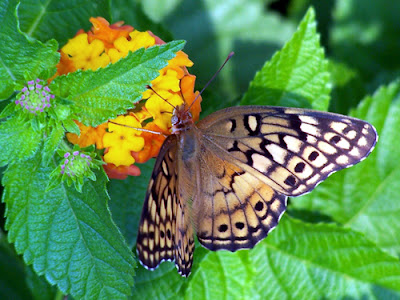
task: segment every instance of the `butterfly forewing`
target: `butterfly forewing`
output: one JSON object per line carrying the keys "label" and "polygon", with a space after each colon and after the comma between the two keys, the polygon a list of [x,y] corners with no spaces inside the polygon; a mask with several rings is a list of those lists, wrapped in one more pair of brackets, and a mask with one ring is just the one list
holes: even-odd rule
{"label": "butterfly forewing", "polygon": [[288,196],[298,196],[311,190],[333,172],[358,163],[372,151],[377,139],[376,131],[369,123],[353,118],[335,114],[302,109],[260,106],[232,107],[216,112],[203,120],[198,125],[207,140],[225,151],[225,159],[250,166],[247,171],[258,177],[275,190]]}
{"label": "butterfly forewing", "polygon": [[193,243],[188,245],[189,238],[185,234],[191,235],[191,241],[193,241],[193,233],[191,227],[182,218],[183,210],[185,206],[179,201],[177,193],[178,183],[177,185],[178,176],[176,166],[177,160],[176,156],[177,140],[176,136],[172,135],[166,139],[161,149],[153,170],[149,184],[142,212],[137,241],[137,251],[140,262],[148,269],[154,269],[163,261],[168,260],[175,261],[179,272],[186,277],[189,274],[192,261],[192,255],[194,247]]}

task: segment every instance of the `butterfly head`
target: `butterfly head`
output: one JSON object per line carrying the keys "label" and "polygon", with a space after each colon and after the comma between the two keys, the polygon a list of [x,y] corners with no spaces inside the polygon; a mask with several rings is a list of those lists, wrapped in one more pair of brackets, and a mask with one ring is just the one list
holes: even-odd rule
{"label": "butterfly head", "polygon": [[188,130],[194,123],[192,115],[185,104],[181,104],[183,105],[179,105],[174,108],[173,115],[171,119],[172,129],[172,134],[176,134],[180,132]]}

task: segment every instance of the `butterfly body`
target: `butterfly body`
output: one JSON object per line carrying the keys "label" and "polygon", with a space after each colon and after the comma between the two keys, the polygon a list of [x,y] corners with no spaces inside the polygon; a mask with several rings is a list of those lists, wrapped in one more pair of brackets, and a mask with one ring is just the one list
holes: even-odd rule
{"label": "butterfly body", "polygon": [[377,139],[375,128],[366,122],[353,118],[330,113],[302,109],[261,106],[246,106],[229,108],[215,112],[195,125],[187,108],[183,105],[176,108],[171,120],[173,134],[166,139],[157,158],[146,196],[138,233],[137,248],[139,259],[144,266],[150,269],[157,267],[164,260],[174,260],[180,275],[186,276],[190,273],[193,257],[195,232],[202,246],[212,250],[224,249],[231,251],[253,247],[275,227],[286,208],[287,196],[298,196],[308,192],[332,173],[361,161],[372,151]]}

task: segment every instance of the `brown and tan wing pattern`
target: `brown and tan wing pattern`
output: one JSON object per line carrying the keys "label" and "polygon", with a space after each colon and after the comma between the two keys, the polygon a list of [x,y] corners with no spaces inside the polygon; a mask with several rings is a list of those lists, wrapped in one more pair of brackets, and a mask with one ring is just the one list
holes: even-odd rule
{"label": "brown and tan wing pattern", "polygon": [[[185,251],[187,245],[186,241],[190,239],[193,241],[193,232],[191,237],[185,237],[185,231],[181,229],[182,225],[182,205],[179,200],[177,191],[178,187],[177,177],[176,158],[177,139],[175,135],[167,137],[164,143],[157,158],[148,187],[140,221],[137,242],[137,251],[138,257],[142,265],[147,268],[153,270],[164,260],[174,261],[180,274],[186,276],[190,273],[190,269],[192,262],[192,253],[186,255],[182,255]],[[193,253],[193,247],[187,247]]]}
{"label": "brown and tan wing pattern", "polygon": [[267,236],[270,231],[275,227],[286,208],[286,196],[278,193],[259,179],[237,166],[216,155],[216,151],[202,145],[201,153],[199,160],[200,177],[198,191],[198,195],[193,202],[194,221],[199,241],[205,247],[211,250],[225,249],[231,251],[247,248],[253,248],[255,244]]}
{"label": "brown and tan wing pattern", "polygon": [[277,107],[257,106],[242,106],[225,109],[212,114],[197,124],[208,143],[215,144],[224,154],[224,160],[230,161],[241,166],[246,171],[258,178],[278,192],[290,196],[298,196],[308,192],[332,173],[360,162],[372,151],[377,140],[377,134],[373,126],[362,120],[336,114],[301,109]]}

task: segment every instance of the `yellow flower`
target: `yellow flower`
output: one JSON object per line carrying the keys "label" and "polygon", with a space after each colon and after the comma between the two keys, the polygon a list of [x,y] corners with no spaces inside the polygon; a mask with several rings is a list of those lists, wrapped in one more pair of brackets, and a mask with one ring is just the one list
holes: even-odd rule
{"label": "yellow flower", "polygon": [[78,35],[69,41],[61,50],[63,52],[68,55],[73,62],[76,69],[80,69],[85,70],[89,69],[94,70],[98,69],[98,68],[107,66],[110,62],[109,56],[104,52],[105,48],[103,42],[99,40],[94,40],[89,45],[88,39],[88,35],[85,33],[83,33]]}
{"label": "yellow flower", "polygon": [[146,101],[145,106],[148,112],[152,115],[153,119],[153,123],[163,130],[168,131],[171,127],[171,119],[174,107],[183,103],[182,98],[177,94],[173,94],[166,91],[159,90],[158,95],[154,94]]}
{"label": "yellow flower", "polygon": [[155,39],[146,32],[140,32],[136,30],[129,34],[130,39],[129,41],[124,37],[119,37],[114,43],[114,48],[109,49],[108,53],[113,63],[117,61],[121,58],[126,56],[130,51],[134,52],[140,48],[147,48],[155,44]]}
{"label": "yellow flower", "polygon": [[103,139],[104,147],[108,147],[108,152],[104,156],[105,162],[114,164],[116,166],[125,165],[127,166],[133,164],[135,161],[131,154],[131,150],[137,152],[143,149],[144,145],[144,138],[140,136],[142,132],[132,128],[142,128],[141,124],[132,116],[120,116],[108,123],[109,132],[104,134]]}

